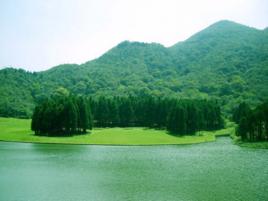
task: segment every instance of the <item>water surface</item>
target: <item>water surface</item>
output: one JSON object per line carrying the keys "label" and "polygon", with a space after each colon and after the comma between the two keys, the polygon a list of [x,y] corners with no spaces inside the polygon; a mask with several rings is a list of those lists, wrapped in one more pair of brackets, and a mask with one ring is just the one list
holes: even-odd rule
{"label": "water surface", "polygon": [[149,146],[105,146],[83,145],[62,145],[19,143],[0,142],[0,201],[81,201],[85,200],[95,201],[167,201],[268,201],[268,150],[242,148],[233,144],[228,137],[219,138],[216,142],[195,145]]}

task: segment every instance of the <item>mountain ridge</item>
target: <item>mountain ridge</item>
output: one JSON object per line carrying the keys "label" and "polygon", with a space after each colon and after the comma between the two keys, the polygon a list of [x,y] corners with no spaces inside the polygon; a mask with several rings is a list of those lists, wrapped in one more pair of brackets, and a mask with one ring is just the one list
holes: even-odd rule
{"label": "mountain ridge", "polygon": [[81,64],[64,64],[56,66],[45,71],[31,73],[20,69],[7,68],[0,70],[0,91],[2,97],[0,101],[0,116],[30,116],[34,105],[49,95],[58,87],[66,88],[75,94],[98,95],[110,96],[117,95],[144,95],[149,94],[159,96],[175,96],[183,98],[213,98],[221,101],[225,112],[230,112],[235,105],[242,101],[247,101],[256,104],[268,97],[268,92],[265,86],[268,86],[268,39],[265,31],[252,28],[236,23],[224,20],[211,25],[182,42],[177,43],[170,47],[166,47],[158,43],[148,43],[132,41],[124,41],[109,50],[98,58]]}
{"label": "mountain ridge", "polygon": [[[148,42],[136,41],[124,40],[104,53],[100,56],[94,59],[86,61],[85,62],[81,64],[71,63],[66,63],[57,65],[50,68],[46,70],[36,71],[27,71],[30,72],[43,72],[49,70],[53,68],[56,68],[63,65],[82,65],[89,62],[94,61],[98,59],[113,49],[126,44],[130,44],[151,45],[159,45],[166,48],[172,48],[172,47],[177,45],[178,44],[183,43],[194,37],[200,33],[205,31],[208,29],[219,27],[224,28],[224,26],[233,26],[242,27],[258,31],[267,31],[268,29],[268,27],[264,28],[263,30],[252,27],[245,25],[229,20],[220,20],[210,25],[194,34],[187,39],[183,41],[180,41],[172,45],[167,47],[160,43],[156,42]],[[6,67],[2,67],[0,70],[0,71],[7,68],[22,69],[24,68],[19,67],[15,67],[10,66]]]}

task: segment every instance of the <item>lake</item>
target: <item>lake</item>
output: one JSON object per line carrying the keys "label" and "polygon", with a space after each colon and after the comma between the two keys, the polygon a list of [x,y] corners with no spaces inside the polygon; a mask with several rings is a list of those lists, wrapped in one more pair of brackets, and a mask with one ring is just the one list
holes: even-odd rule
{"label": "lake", "polygon": [[231,140],[227,137],[221,137],[215,142],[192,145],[132,146],[105,146],[83,145],[63,145],[18,143],[0,142],[0,201],[6,201],[115,201],[177,201],[268,201],[268,150],[243,148],[232,144]]}

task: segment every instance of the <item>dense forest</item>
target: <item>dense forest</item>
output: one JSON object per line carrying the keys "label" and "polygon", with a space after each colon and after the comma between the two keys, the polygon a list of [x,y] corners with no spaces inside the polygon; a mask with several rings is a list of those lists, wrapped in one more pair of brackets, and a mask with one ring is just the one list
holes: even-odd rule
{"label": "dense forest", "polygon": [[241,103],[234,112],[233,115],[233,119],[238,125],[237,132],[236,132],[238,136],[240,136],[243,141],[268,141],[268,103],[267,101],[257,106],[255,109],[251,110],[251,108],[245,103]]}
{"label": "dense forest", "polygon": [[61,96],[54,96],[44,101],[35,108],[32,119],[32,129],[36,135],[61,136],[80,134],[86,133],[86,129],[92,129],[93,124],[98,127],[145,127],[161,129],[166,129],[172,134],[191,135],[200,130],[215,130],[223,127],[223,121],[220,108],[216,101],[179,99],[171,98],[162,98],[150,96],[141,97],[139,96],[127,96],[121,97],[117,96],[109,98],[101,97],[79,97],[67,95]]}
{"label": "dense forest", "polygon": [[244,101],[253,106],[257,105],[264,101],[268,96],[268,35],[266,30],[259,30],[229,21],[220,21],[194,35],[185,41],[168,48],[156,43],[145,43],[124,41],[97,59],[80,65],[72,64],[64,64],[42,72],[27,72],[21,69],[7,68],[0,70],[0,116],[8,116],[28,118],[32,116],[33,109],[44,100],[51,96],[56,88],[63,87],[67,89],[73,94],[77,95],[114,97],[115,96],[145,96],[168,97],[182,99],[204,99],[211,98],[217,100],[222,107],[224,114],[230,114],[236,105]]}
{"label": "dense forest", "polygon": [[125,97],[114,97],[110,98],[100,97],[96,99],[91,98],[90,104],[92,109],[95,122],[97,127],[123,127],[136,126],[156,128],[162,129],[165,128],[172,133],[177,134],[193,134],[199,130],[215,130],[223,127],[223,121],[220,108],[216,101],[179,99],[175,98],[162,98],[151,96],[135,97],[131,96]]}
{"label": "dense forest", "polygon": [[92,129],[93,120],[91,112],[90,107],[88,107],[88,103],[85,98],[72,96],[66,94],[62,95],[57,95],[50,98],[46,100],[41,104],[35,107],[32,118],[31,128],[35,133],[35,135],[60,136],[68,136],[78,134],[85,134],[87,129]]}

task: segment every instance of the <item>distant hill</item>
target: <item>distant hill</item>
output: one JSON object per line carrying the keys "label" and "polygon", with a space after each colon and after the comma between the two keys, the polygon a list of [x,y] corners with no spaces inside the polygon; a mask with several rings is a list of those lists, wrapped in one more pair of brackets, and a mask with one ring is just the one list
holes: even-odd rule
{"label": "distant hill", "polygon": [[268,40],[267,29],[259,30],[229,21],[220,21],[199,32],[183,42],[178,43],[168,48],[156,43],[145,43],[124,41],[113,48],[97,59],[80,65],[74,64],[65,64],[54,67],[46,71],[31,73],[25,71],[8,68],[0,70],[0,116],[12,116],[29,117],[35,104],[51,94],[58,87],[66,88],[75,94],[98,95],[123,95],[127,94],[138,95],[152,94],[162,96],[176,96],[184,98],[215,98],[222,102],[225,112],[230,112],[239,102],[246,101],[253,106],[268,98]]}

